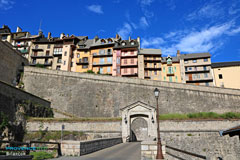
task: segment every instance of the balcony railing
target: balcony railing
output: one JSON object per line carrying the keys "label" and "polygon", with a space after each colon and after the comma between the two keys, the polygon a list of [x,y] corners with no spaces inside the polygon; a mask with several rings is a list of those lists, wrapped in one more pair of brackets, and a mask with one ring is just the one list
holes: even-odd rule
{"label": "balcony railing", "polygon": [[84,65],[89,64],[88,60],[82,60],[80,59],[77,63],[77,64],[82,65]]}
{"label": "balcony railing", "polygon": [[106,53],[100,53],[102,54],[93,53],[93,57],[103,57],[112,56],[113,55],[112,52],[108,52]]}
{"label": "balcony railing", "polygon": [[174,72],[167,72],[167,76],[174,76]]}
{"label": "balcony railing", "polygon": [[102,63],[102,62],[99,63],[93,62],[93,66],[111,66],[112,64],[112,62],[106,62]]}
{"label": "balcony railing", "polygon": [[24,54],[24,53],[28,53],[28,50],[26,49],[22,49],[24,50],[19,50],[20,52]]}
{"label": "balcony railing", "polygon": [[50,55],[36,55],[32,54],[31,57],[34,58],[52,58],[54,56]]}

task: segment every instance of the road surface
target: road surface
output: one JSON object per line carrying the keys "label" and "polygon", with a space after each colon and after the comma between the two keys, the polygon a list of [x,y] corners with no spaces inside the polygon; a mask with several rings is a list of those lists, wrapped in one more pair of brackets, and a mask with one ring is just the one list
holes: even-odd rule
{"label": "road surface", "polygon": [[122,143],[109,148],[104,149],[90,154],[78,157],[62,157],[54,159],[55,160],[141,160],[140,142],[133,142],[131,143]]}

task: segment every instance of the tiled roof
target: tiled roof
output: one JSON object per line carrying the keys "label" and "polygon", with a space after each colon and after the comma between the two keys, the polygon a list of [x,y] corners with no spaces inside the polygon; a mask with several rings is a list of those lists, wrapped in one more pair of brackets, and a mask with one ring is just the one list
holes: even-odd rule
{"label": "tiled roof", "polygon": [[222,62],[212,63],[211,67],[212,65],[212,68],[226,67],[236,66],[240,66],[240,61],[233,61],[231,62]]}
{"label": "tiled roof", "polygon": [[147,54],[152,55],[161,55],[162,54],[160,49],[140,49],[140,53],[138,54],[140,54],[149,55]]}
{"label": "tiled roof", "polygon": [[[131,41],[127,40],[122,40],[118,42],[116,42],[114,48],[113,46],[114,49],[129,48],[137,48],[139,45],[138,41],[134,39],[130,40]],[[133,45],[130,43],[134,42],[134,44]],[[125,45],[122,44],[125,43]]]}
{"label": "tiled roof", "polygon": [[180,55],[182,59],[189,59],[200,58],[204,58],[211,57],[210,53],[206,52],[208,53],[196,53],[186,54],[182,54]]}
{"label": "tiled roof", "polygon": [[[108,45],[111,44],[115,44],[115,42],[116,42],[120,39],[112,38],[107,38],[105,39],[97,39],[96,42],[94,38],[93,41],[93,42],[91,46],[91,47],[100,46]],[[102,43],[103,40],[107,43]],[[113,41],[109,43],[108,40],[109,40]]]}
{"label": "tiled roof", "polygon": [[[172,58],[172,62],[179,62],[179,57],[170,57]],[[162,63],[167,62],[167,57],[162,57],[162,62],[164,62]]]}

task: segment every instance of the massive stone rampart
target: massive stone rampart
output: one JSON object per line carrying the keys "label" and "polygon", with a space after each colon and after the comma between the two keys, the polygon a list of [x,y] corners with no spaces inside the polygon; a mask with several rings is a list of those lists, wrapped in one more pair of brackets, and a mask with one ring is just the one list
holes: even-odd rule
{"label": "massive stone rampart", "polygon": [[232,89],[228,89],[213,87],[189,85],[180,83],[175,83],[159,81],[137,79],[133,78],[115,77],[104,75],[99,75],[83,73],[77,73],[61,71],[57,71],[45,69],[29,67],[25,67],[25,71],[23,80],[25,85],[25,90],[29,92],[44,98],[45,99],[51,101],[52,107],[62,111],[70,113],[80,117],[116,117],[121,116],[119,109],[137,101],[141,101],[156,107],[156,100],[153,91],[156,87],[160,89],[160,95],[159,99],[160,113],[178,113],[201,112],[216,112],[220,113],[227,112],[240,112],[240,90]]}
{"label": "massive stone rampart", "polygon": [[0,80],[12,85],[16,85],[16,84],[20,77],[20,72],[23,71],[23,67],[24,65],[28,65],[28,60],[21,55],[20,52],[13,49],[11,44],[7,42],[0,41]]}

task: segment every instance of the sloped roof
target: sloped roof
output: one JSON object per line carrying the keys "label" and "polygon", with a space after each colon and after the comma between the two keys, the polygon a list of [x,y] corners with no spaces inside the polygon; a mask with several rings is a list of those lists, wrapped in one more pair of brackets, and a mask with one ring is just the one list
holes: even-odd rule
{"label": "sloped roof", "polygon": [[182,59],[187,59],[202,58],[206,58],[211,57],[211,56],[209,52],[205,52],[207,53],[197,53],[183,54],[180,55]]}
{"label": "sloped roof", "polygon": [[[178,57],[170,57],[172,58],[172,62],[179,62],[180,60],[180,58]],[[162,63],[167,62],[167,57],[162,57],[162,62],[164,62]]]}
{"label": "sloped roof", "polygon": [[240,66],[240,61],[233,61],[231,62],[222,62],[212,63],[211,66],[213,68],[227,67],[236,66]]}
{"label": "sloped roof", "polygon": [[138,105],[142,105],[141,106],[153,109],[154,109],[156,108],[150,105],[140,101],[137,101],[127,106],[120,109],[121,110],[125,110],[127,108],[132,108]]}
{"label": "sloped roof", "polygon": [[[112,48],[116,49],[129,48],[137,48],[139,45],[138,41],[135,39],[131,39],[133,40],[128,41],[130,40],[123,40],[116,42],[114,47]],[[133,42],[134,42],[134,45],[130,44]],[[125,45],[122,44],[125,43]]]}
{"label": "sloped roof", "polygon": [[161,55],[162,53],[161,54],[161,49],[140,49],[140,50],[139,54],[148,55]]}

